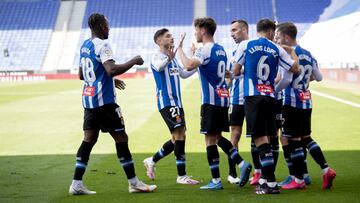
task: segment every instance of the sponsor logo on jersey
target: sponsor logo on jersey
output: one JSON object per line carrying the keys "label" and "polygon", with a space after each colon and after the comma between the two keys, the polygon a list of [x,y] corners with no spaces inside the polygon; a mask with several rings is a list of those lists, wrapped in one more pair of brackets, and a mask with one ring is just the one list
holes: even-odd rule
{"label": "sponsor logo on jersey", "polygon": [[180,74],[179,73],[179,72],[178,68],[169,68],[169,74],[172,76]]}
{"label": "sponsor logo on jersey", "polygon": [[273,86],[262,84],[257,84],[256,87],[258,91],[259,92],[261,93],[265,93],[269,94],[274,92],[273,88],[271,87]]}

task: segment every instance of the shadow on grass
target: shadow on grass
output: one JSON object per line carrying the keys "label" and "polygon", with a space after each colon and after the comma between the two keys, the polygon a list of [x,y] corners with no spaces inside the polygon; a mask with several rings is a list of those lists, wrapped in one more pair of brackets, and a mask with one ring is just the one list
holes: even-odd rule
{"label": "shadow on grass", "polygon": [[[148,180],[145,174],[145,170],[141,161],[152,154],[133,154],[136,170],[138,177],[148,183],[157,184],[158,190],[152,194],[129,194],[125,175],[117,159],[115,154],[92,154],[84,179],[85,184],[91,189],[96,190],[98,194],[94,196],[70,196],[67,192],[73,173],[75,160],[73,155],[49,155],[17,156],[0,156],[0,202],[171,202],[256,202],[317,202],[321,201],[328,202],[359,202],[358,183],[360,176],[358,170],[360,166],[359,158],[360,151],[326,151],[325,155],[329,163],[338,173],[332,191],[321,191],[322,178],[320,169],[312,159],[308,157],[309,172],[314,182],[304,191],[282,191],[282,194],[273,196],[258,196],[254,194],[254,187],[247,185],[243,188],[228,184],[226,180],[228,170],[227,159],[222,152],[221,157],[221,174],[224,187],[223,191],[199,191],[199,185],[192,186],[176,185],[176,169],[174,156],[170,155],[157,163],[156,178],[154,182]],[[205,184],[211,179],[210,171],[208,167],[205,153],[187,153],[187,173]],[[278,182],[287,176],[287,172],[281,153],[276,171]],[[250,153],[241,153],[246,160],[251,160]]]}

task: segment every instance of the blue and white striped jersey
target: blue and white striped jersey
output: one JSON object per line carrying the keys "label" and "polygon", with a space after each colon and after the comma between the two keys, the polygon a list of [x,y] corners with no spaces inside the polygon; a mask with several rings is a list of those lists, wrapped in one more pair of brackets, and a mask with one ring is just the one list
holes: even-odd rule
{"label": "blue and white striped jersey", "polygon": [[180,86],[180,77],[186,78],[192,75],[196,70],[191,71],[187,71],[182,68],[179,64],[175,58],[169,62],[168,56],[163,53],[159,51],[159,52],[153,55],[151,61],[151,67],[154,77],[156,84],[157,105],[159,111],[165,107],[170,106],[177,106],[183,109],[182,104]]}
{"label": "blue and white striped jersey", "polygon": [[268,96],[276,99],[276,94],[274,90],[274,80],[277,74],[279,66],[289,71],[294,62],[284,49],[265,38],[255,38],[257,39],[248,40],[241,42],[235,54],[234,63],[238,63],[244,66],[244,97],[257,95]]}
{"label": "blue and white striped jersey", "polygon": [[229,94],[225,80],[225,73],[227,61],[226,53],[221,45],[214,43],[206,43],[203,47],[197,49],[193,57],[195,59],[199,61],[201,65],[198,67],[199,72],[199,76],[201,84],[202,100],[202,104],[207,104],[224,107],[229,107]]}
{"label": "blue and white striped jersey", "polygon": [[[283,98],[283,91],[280,91],[275,94],[275,98],[278,100],[282,100]],[[281,70],[279,67],[278,72],[278,74],[282,75],[281,74]]]}
{"label": "blue and white striped jersey", "polygon": [[305,109],[311,109],[312,107],[311,94],[309,88],[310,79],[313,74],[314,79],[318,81],[322,80],[322,76],[317,65],[316,61],[313,57],[310,52],[297,45],[295,48],[295,52],[298,57],[299,61],[299,67],[301,70],[300,74],[294,74],[292,82],[284,90],[284,105],[289,105],[296,108]]}
{"label": "blue and white striped jersey", "polygon": [[107,41],[108,40],[102,40],[98,38],[89,39],[84,42],[80,49],[80,66],[84,80],[84,84],[82,98],[82,103],[84,108],[88,108],[90,109],[97,108],[109,103],[116,103],[116,96],[113,78],[107,74],[103,65],[105,61],[113,59],[113,55],[112,50]]}
{"label": "blue and white striped jersey", "polygon": [[[244,83],[243,78],[244,80],[244,75],[242,74],[238,76],[233,76],[232,85],[231,84],[230,95],[230,104],[235,105],[244,105],[244,90],[243,85]],[[236,51],[236,50],[232,52],[232,57],[230,61],[233,61]],[[232,63],[229,63],[229,67],[228,69],[231,73],[232,71]]]}

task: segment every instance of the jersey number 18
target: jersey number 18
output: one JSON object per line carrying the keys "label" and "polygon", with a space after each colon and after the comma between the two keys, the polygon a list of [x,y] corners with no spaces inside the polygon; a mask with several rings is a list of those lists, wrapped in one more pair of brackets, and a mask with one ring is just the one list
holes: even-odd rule
{"label": "jersey number 18", "polygon": [[87,82],[95,82],[96,78],[95,72],[94,71],[94,67],[93,63],[90,58],[84,57],[82,57],[81,60],[81,65],[84,78]]}

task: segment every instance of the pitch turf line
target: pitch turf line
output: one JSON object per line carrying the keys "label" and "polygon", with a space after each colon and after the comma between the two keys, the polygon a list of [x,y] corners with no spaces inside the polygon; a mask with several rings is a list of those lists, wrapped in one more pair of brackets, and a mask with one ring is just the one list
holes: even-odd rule
{"label": "pitch turf line", "polygon": [[312,93],[318,96],[324,97],[338,102],[341,103],[349,105],[353,107],[360,108],[360,104],[346,100],[340,98],[327,94],[323,93],[313,90],[311,90]]}

